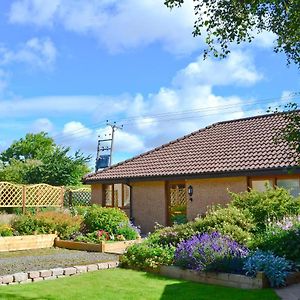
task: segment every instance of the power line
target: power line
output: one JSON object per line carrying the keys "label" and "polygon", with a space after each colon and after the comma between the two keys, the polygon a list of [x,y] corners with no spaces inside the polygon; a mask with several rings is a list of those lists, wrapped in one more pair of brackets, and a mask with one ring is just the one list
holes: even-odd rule
{"label": "power line", "polygon": [[[220,105],[212,107],[206,108],[186,110],[181,111],[158,114],[149,115],[145,116],[138,116],[120,119],[119,121],[128,121],[123,123],[125,125],[132,125],[136,121],[140,119],[148,119],[155,118],[155,122],[161,122],[177,120],[187,118],[186,115],[204,112],[208,112],[216,110],[227,110],[231,108],[235,108],[239,104],[235,103],[235,104]],[[61,142],[71,139],[74,136],[82,137],[88,135],[86,134],[80,135],[81,132],[85,132],[87,128],[83,128],[74,131],[66,137],[64,134],[61,134],[54,136],[54,139],[58,139]],[[269,101],[274,100],[278,100],[278,98],[270,98],[268,99],[251,101],[242,103],[241,104],[242,107],[268,102],[269,106],[270,105]],[[300,97],[297,94],[280,99],[282,100],[280,101],[300,100],[296,98]],[[192,117],[189,117],[189,119],[209,116],[219,114],[219,112],[215,113],[203,114]],[[89,129],[94,129],[102,125],[107,125],[103,122],[98,122],[93,125],[88,126]],[[139,123],[142,124],[149,124],[153,123],[152,119],[151,121],[140,120]],[[233,113],[241,111],[239,110],[237,111],[230,111],[227,113]]]}

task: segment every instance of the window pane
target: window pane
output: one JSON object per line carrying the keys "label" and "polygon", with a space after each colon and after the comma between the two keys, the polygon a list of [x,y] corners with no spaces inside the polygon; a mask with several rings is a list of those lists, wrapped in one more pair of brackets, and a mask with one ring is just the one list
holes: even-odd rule
{"label": "window pane", "polygon": [[115,184],[114,187],[114,206],[117,207],[122,207],[122,184]]}
{"label": "window pane", "polygon": [[130,187],[128,185],[124,184],[124,207],[129,207],[130,205]]}
{"label": "window pane", "polygon": [[257,191],[262,192],[266,191],[267,186],[272,187],[273,185],[273,184],[272,180],[252,180],[252,189],[253,189]]}
{"label": "window pane", "polygon": [[290,192],[294,197],[298,197],[300,193],[300,188],[299,179],[278,179],[277,182],[277,186],[280,187],[284,188],[290,191]]}
{"label": "window pane", "polygon": [[106,185],[105,188],[105,206],[112,206],[112,185]]}

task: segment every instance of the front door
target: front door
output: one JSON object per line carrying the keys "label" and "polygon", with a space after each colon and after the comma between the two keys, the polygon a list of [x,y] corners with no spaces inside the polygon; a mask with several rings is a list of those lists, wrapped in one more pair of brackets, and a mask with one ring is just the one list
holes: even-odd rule
{"label": "front door", "polygon": [[186,223],[187,221],[187,199],[186,188],[185,183],[170,183],[168,188],[169,192],[168,207],[168,221],[169,225]]}

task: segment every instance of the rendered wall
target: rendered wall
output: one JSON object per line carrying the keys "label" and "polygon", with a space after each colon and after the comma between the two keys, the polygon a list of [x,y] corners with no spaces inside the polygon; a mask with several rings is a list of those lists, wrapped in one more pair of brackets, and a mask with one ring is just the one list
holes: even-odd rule
{"label": "rendered wall", "polygon": [[167,214],[166,213],[166,194],[165,183],[162,181],[158,182],[141,182],[132,184],[132,215],[134,219],[136,225],[141,226],[142,233],[147,233],[153,230],[156,222],[162,225],[166,225]]}
{"label": "rendered wall", "polygon": [[192,201],[190,201],[188,196],[187,214],[188,220],[192,220],[198,215],[203,215],[207,211],[207,207],[213,204],[218,204],[225,205],[230,201],[230,197],[228,193],[228,190],[232,192],[240,192],[247,191],[247,177],[232,177],[228,178],[201,179],[193,180],[186,180],[186,186],[187,188],[190,184],[193,188],[193,192]]}

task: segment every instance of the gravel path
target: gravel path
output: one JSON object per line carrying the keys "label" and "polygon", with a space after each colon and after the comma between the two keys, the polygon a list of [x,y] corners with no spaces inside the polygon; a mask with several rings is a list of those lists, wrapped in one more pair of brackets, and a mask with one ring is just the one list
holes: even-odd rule
{"label": "gravel path", "polygon": [[97,262],[102,262],[119,259],[116,255],[94,252],[77,251],[62,249],[53,249],[53,251],[45,251],[45,252],[38,250],[31,250],[31,252],[25,251],[21,251],[15,252],[15,255],[10,256],[0,254],[0,276],[20,272],[48,269],[58,267],[64,267],[78,265],[84,265],[91,264]]}

